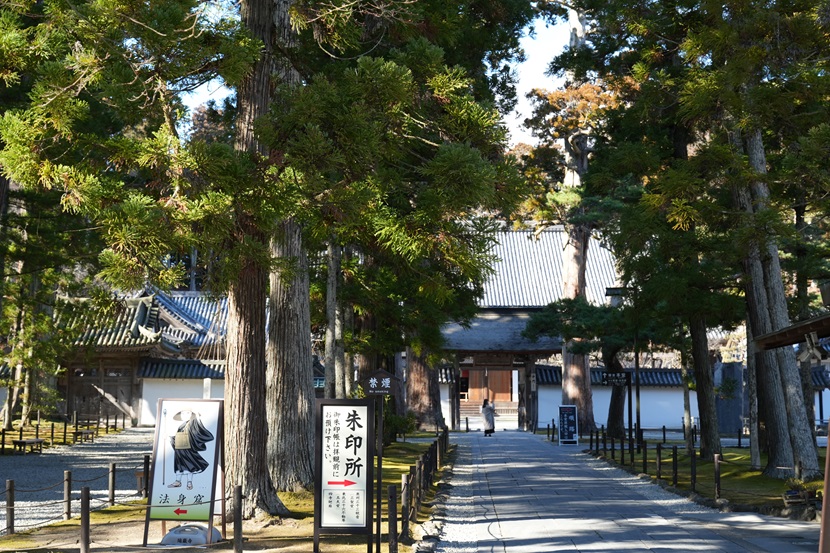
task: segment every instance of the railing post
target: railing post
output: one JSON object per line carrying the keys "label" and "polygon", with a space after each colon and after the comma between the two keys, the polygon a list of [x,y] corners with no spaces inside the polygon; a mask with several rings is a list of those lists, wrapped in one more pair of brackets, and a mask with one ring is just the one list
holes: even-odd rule
{"label": "railing post", "polygon": [[602,428],[602,440],[603,456],[607,456],[607,436],[605,432],[604,425]]}
{"label": "railing post", "polygon": [[625,439],[623,436],[620,441],[620,465],[625,465]]}
{"label": "railing post", "polygon": [[414,504],[416,516],[420,511],[423,487],[423,466],[424,464],[421,456],[416,462],[416,475],[414,489]]}
{"label": "railing post", "polygon": [[4,429],[0,430],[0,454],[5,454],[5,445],[6,431],[7,430]]}
{"label": "railing post", "polygon": [[664,424],[662,427],[662,438],[663,444],[665,444],[667,440],[666,433],[666,427]]}
{"label": "railing post", "polygon": [[646,441],[641,441],[642,459],[642,466],[643,470],[641,471],[645,474],[648,474],[648,447]]}
{"label": "railing post", "polygon": [[143,466],[144,474],[143,482],[142,497],[144,498],[148,497],[149,488],[150,466],[150,455],[145,453]]}
{"label": "railing post", "polygon": [[401,531],[400,536],[402,540],[407,538],[408,534],[410,514],[410,494],[409,475],[404,473],[401,477],[402,490],[401,493]]}
{"label": "railing post", "polygon": [[678,480],[678,448],[676,445],[672,447],[672,485],[677,488]]}
{"label": "railing post", "polygon": [[656,476],[657,480],[662,479],[662,452],[663,444],[659,442],[656,446]]}
{"label": "railing post", "polygon": [[389,553],[398,553],[398,537],[397,524],[398,520],[397,513],[397,499],[396,494],[397,490],[396,485],[392,484],[388,486],[388,525],[389,547]]}
{"label": "railing post", "polygon": [[616,456],[615,439],[612,435],[610,438],[611,454],[611,458],[612,460],[616,460]]}
{"label": "railing post", "polygon": [[67,470],[64,473],[64,510],[63,519],[68,521],[71,517],[71,498],[72,482],[71,471]]}
{"label": "railing post", "polygon": [[6,532],[10,535],[15,533],[14,524],[14,515],[15,501],[14,484],[14,480],[6,480]]}
{"label": "railing post", "polygon": [[235,486],[234,491],[233,518],[233,549],[234,553],[242,553],[243,547],[242,500],[243,502],[242,486]]}
{"label": "railing post", "polygon": [[690,487],[692,492],[696,492],[696,473],[697,457],[696,452],[694,447],[691,449],[690,468],[691,478]]}
{"label": "railing post", "polygon": [[721,454],[714,454],[714,496],[715,500],[720,499],[721,493],[721,466],[720,468],[721,460]]}
{"label": "railing post", "polygon": [[110,463],[108,484],[109,498],[109,505],[114,507],[115,503],[116,474],[116,463]]}
{"label": "railing post", "polygon": [[81,490],[81,512],[80,521],[81,525],[80,530],[80,553],[89,553],[90,549],[90,487],[83,487]]}

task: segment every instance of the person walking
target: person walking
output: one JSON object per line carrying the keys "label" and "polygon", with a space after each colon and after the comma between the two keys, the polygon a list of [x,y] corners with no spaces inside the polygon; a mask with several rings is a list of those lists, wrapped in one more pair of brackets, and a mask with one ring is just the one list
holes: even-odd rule
{"label": "person walking", "polygon": [[495,407],[493,403],[490,403],[488,399],[484,399],[481,411],[484,428],[484,436],[487,437],[493,434],[495,429]]}

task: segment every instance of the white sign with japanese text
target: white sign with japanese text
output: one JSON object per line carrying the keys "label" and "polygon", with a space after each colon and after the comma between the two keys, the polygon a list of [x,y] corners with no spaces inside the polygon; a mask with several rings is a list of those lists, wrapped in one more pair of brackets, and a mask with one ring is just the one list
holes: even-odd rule
{"label": "white sign with japanese text", "polygon": [[321,460],[319,510],[320,528],[363,528],[371,524],[370,515],[372,454],[373,449],[371,428],[373,424],[369,405],[364,403],[355,405],[323,405],[320,416],[322,420],[320,451]]}

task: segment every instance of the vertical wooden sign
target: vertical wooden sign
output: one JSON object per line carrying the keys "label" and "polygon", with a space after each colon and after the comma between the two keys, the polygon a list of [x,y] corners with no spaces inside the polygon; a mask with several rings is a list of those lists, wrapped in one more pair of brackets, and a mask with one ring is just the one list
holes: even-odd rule
{"label": "vertical wooden sign", "polygon": [[319,534],[367,534],[369,552],[371,548],[373,463],[374,459],[374,413],[372,400],[326,400],[317,400],[316,426],[314,540],[314,552],[319,553]]}

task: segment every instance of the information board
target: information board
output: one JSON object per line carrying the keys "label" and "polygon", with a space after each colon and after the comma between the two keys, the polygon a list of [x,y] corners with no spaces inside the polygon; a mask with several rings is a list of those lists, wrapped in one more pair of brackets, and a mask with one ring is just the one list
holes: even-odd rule
{"label": "information board", "polygon": [[315,533],[370,534],[372,522],[372,495],[374,448],[374,413],[372,400],[317,400],[316,437]]}
{"label": "information board", "polygon": [[574,405],[561,405],[559,408],[559,445],[578,445],[578,430],[577,407]]}
{"label": "information board", "polygon": [[171,399],[163,398],[158,401],[156,428],[149,485],[149,494],[145,522],[144,545],[147,545],[150,520],[169,521],[205,521],[212,528],[218,487],[220,501],[224,501],[222,486],[217,486],[217,476],[221,464],[223,444],[223,400],[205,399]]}

